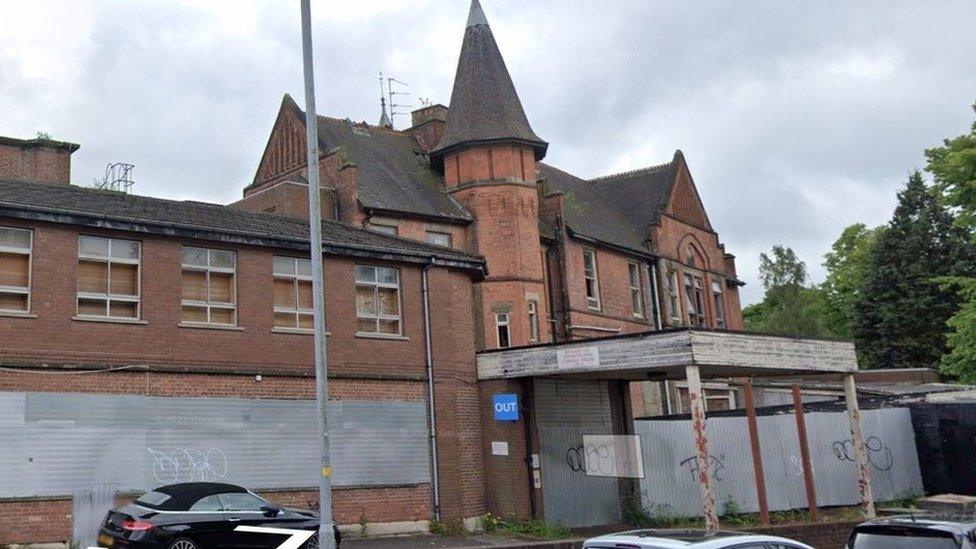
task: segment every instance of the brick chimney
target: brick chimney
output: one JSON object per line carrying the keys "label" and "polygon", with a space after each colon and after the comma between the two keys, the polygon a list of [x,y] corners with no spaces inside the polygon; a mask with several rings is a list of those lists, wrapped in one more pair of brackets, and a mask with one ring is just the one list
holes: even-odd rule
{"label": "brick chimney", "polygon": [[27,140],[0,136],[0,180],[61,184],[66,185],[70,184],[70,168],[71,154],[79,149],[79,145],[41,137]]}
{"label": "brick chimney", "polygon": [[412,117],[412,127],[406,131],[414,136],[418,140],[425,151],[428,152],[437,146],[443,136],[448,110],[446,106],[440,104],[436,104],[416,110],[411,113]]}

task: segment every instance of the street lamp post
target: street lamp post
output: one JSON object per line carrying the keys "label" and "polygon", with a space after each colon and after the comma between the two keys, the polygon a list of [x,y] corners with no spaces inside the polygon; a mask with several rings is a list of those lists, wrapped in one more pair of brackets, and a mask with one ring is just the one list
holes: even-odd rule
{"label": "street lamp post", "polygon": [[301,0],[301,13],[305,104],[307,133],[310,245],[313,282],[314,332],[317,414],[320,465],[319,488],[319,503],[320,523],[318,540],[320,549],[335,549],[332,521],[332,510],[330,448],[327,413],[328,401],[327,357],[324,309],[324,291],[321,202],[319,172],[319,149],[315,103],[310,6],[310,0]]}

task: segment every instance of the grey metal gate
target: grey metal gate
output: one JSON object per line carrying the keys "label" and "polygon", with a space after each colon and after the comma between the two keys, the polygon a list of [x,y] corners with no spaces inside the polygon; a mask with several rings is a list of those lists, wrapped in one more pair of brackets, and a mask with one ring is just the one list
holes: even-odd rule
{"label": "grey metal gate", "polygon": [[541,474],[545,519],[571,527],[584,527],[619,523],[621,519],[621,505],[618,481],[614,478],[586,476],[583,435],[612,435],[613,429],[608,386],[606,382],[565,380],[535,380],[535,411],[539,437]]}

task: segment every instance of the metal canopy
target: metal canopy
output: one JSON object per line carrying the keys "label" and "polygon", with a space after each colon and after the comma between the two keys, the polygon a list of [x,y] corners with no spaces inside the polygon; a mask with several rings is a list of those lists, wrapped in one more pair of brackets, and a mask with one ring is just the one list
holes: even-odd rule
{"label": "metal canopy", "polygon": [[854,343],[840,341],[796,338],[736,332],[682,329],[617,336],[599,339],[483,352],[477,355],[479,380],[537,377],[567,377],[597,379],[644,380],[685,379],[686,366],[698,366],[704,378],[749,376],[756,377],[829,373],[851,373],[858,371]]}

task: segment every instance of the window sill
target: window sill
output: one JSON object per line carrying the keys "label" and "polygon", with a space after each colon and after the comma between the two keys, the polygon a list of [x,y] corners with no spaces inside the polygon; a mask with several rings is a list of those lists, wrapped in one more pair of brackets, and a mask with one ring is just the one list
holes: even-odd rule
{"label": "window sill", "polygon": [[177,325],[181,328],[210,330],[227,331],[237,331],[241,332],[245,330],[244,327],[238,326],[198,323],[182,322]]}
{"label": "window sill", "polygon": [[399,335],[386,335],[382,334],[370,333],[357,332],[355,337],[365,339],[378,339],[383,340],[404,341],[408,341],[411,339],[405,336]]}
{"label": "window sill", "polygon": [[37,315],[29,312],[7,311],[0,311],[0,317],[18,318],[33,319],[38,318]]}
{"label": "window sill", "polygon": [[[314,336],[315,333],[314,330],[306,330],[302,329],[284,328],[276,327],[271,329],[271,332],[274,333],[294,335],[299,335]],[[326,331],[325,334],[327,337],[331,336],[331,332]]]}
{"label": "window sill", "polygon": [[149,323],[145,320],[117,318],[103,317],[75,316],[71,318],[74,321],[100,323],[116,324],[139,325],[146,325]]}

